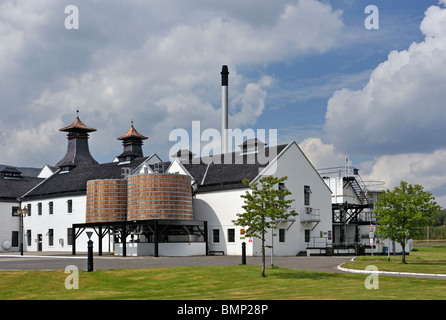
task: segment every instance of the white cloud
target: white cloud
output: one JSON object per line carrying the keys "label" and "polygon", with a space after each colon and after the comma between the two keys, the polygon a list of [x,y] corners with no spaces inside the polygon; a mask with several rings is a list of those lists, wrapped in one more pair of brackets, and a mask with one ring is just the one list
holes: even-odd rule
{"label": "white cloud", "polygon": [[333,144],[327,144],[323,143],[321,139],[317,138],[307,138],[298,145],[316,169],[320,169],[325,168],[341,166],[345,163],[346,156],[339,152],[335,151]]}
{"label": "white cloud", "polygon": [[[64,135],[47,126],[45,131],[41,129],[47,122],[67,125],[74,120],[76,108],[81,109],[80,117],[87,124],[99,130],[91,135],[90,148],[93,155],[100,162],[108,161],[121,151],[121,145],[115,139],[127,130],[132,119],[140,132],[150,137],[145,146],[146,154],[165,149],[170,131],[175,127],[189,128],[193,120],[201,120],[203,128],[220,126],[221,89],[219,72],[222,64],[229,64],[230,74],[231,126],[253,126],[263,112],[268,89],[274,77],[262,74],[251,80],[238,72],[238,66],[257,64],[262,65],[311,52],[324,52],[338,45],[343,33],[342,12],[331,9],[331,5],[314,0],[280,1],[246,1],[208,2],[203,0],[162,2],[129,1],[124,4],[119,2],[97,1],[86,4],[69,1],[42,0],[37,3],[19,0],[3,2],[0,12],[0,45],[6,41],[11,45],[0,48],[0,70],[9,72],[0,72],[0,105],[2,109],[0,148],[5,151],[0,162],[18,165],[30,165],[55,164],[65,153],[54,152],[54,144],[61,142],[62,151],[66,146]],[[68,31],[64,27],[64,7],[69,4],[79,5],[80,29]],[[22,150],[32,150],[33,154],[23,158]],[[46,144],[47,139],[53,139],[53,146]],[[15,148],[19,142],[22,148]]]}
{"label": "white cloud", "polygon": [[23,33],[15,29],[11,26],[0,22],[0,72],[5,73],[9,71],[12,66],[9,62],[14,60],[14,56],[19,53],[23,45]]}
{"label": "white cloud", "polygon": [[244,127],[248,125],[253,126],[258,118],[262,113],[265,107],[265,99],[267,94],[264,88],[268,88],[272,84],[273,80],[270,76],[264,76],[256,83],[248,83],[245,88],[244,92],[240,95],[241,105],[241,109],[230,117],[231,127],[235,128],[239,128]]}
{"label": "white cloud", "polygon": [[[419,184],[423,186],[425,190],[432,192],[436,199],[437,203],[446,208],[446,168],[443,161],[446,157],[446,149],[441,149],[431,153],[416,153],[380,156],[372,160],[367,160],[353,165],[360,170],[361,177],[370,187],[379,189],[384,188],[392,189],[399,184],[402,179],[412,184]],[[333,145],[325,143],[320,138],[308,138],[298,144],[303,152],[317,169],[337,167],[344,165],[347,155],[337,151]]]}
{"label": "white cloud", "polygon": [[[446,154],[446,128],[444,124],[446,120],[446,110],[443,105],[446,100],[446,31],[446,9],[431,5],[426,11],[420,29],[425,38],[423,42],[411,44],[407,50],[389,52],[387,60],[377,66],[371,74],[367,84],[360,90],[343,89],[336,91],[328,101],[325,128],[332,145],[321,145],[318,150],[327,150],[329,154],[336,150],[338,154],[345,153],[351,155],[372,156],[374,160],[366,160],[359,164],[363,181],[384,181],[385,187],[391,189],[404,180],[412,184],[421,184],[427,190],[432,192],[440,205],[446,207],[446,169],[444,165]],[[319,151],[321,158],[325,152]]]}
{"label": "white cloud", "polygon": [[417,153],[393,155],[382,156],[377,158],[370,173],[362,178],[367,180],[380,181],[385,182],[387,188],[392,189],[399,184],[401,180],[407,181],[409,183],[422,185],[428,191],[432,192],[437,199],[437,202],[444,207],[446,207],[446,169],[444,160],[446,157],[446,149],[441,149],[430,153]]}
{"label": "white cloud", "polygon": [[439,148],[446,147],[446,128],[444,124],[446,117],[446,110],[443,105],[446,100],[446,71],[444,67],[446,63],[446,10],[436,6],[431,6],[426,12],[420,28],[425,36],[425,40],[419,43],[413,43],[407,50],[393,51],[388,55],[388,59],[376,67],[372,73],[368,82],[361,90],[354,90],[344,89],[336,91],[328,101],[325,128],[333,144],[340,150],[349,154],[372,155],[424,152],[431,152]]}

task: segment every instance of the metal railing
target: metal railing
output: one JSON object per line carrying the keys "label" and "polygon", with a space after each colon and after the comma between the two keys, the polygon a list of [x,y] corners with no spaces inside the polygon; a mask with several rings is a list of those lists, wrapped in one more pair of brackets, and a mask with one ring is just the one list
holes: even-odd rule
{"label": "metal railing", "polygon": [[305,239],[310,241],[306,241],[306,247],[309,248],[326,248],[328,239],[327,237],[310,237],[309,239]]}
{"label": "metal railing", "polygon": [[333,246],[344,247],[355,245],[357,242],[358,241],[354,238],[356,237],[335,237],[332,244]]}
{"label": "metal railing", "polygon": [[303,209],[302,209],[300,213],[299,214],[300,218],[300,222],[320,222],[321,220],[320,213],[320,209],[316,209],[308,207]]}

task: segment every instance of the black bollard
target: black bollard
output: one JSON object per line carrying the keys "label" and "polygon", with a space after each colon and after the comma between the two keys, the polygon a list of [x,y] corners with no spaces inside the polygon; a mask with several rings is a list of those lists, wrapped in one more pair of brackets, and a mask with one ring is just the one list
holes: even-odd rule
{"label": "black bollard", "polygon": [[87,270],[88,272],[92,272],[93,270],[93,242],[94,241],[90,240],[88,242],[88,253]]}
{"label": "black bollard", "polygon": [[246,265],[246,243],[244,242],[242,242],[242,264],[245,265]]}

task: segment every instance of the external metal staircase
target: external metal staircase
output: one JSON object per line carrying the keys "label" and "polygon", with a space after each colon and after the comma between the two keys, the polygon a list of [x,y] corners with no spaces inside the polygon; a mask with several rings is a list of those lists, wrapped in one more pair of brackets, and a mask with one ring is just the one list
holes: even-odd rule
{"label": "external metal staircase", "polygon": [[361,186],[359,181],[357,180],[361,178],[357,175],[356,177],[352,176],[346,177],[344,178],[346,181],[352,188],[354,192],[358,198],[360,202],[360,204],[364,205],[368,205],[369,203],[367,196],[367,190],[365,186],[361,181],[362,186]]}

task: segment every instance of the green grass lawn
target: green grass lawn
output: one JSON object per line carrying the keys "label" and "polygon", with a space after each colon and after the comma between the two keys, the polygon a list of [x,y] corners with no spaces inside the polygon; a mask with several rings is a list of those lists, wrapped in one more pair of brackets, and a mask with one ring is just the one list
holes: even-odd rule
{"label": "green grass lawn", "polygon": [[401,255],[392,256],[391,254],[389,262],[387,255],[383,256],[360,256],[356,258],[354,262],[348,262],[342,265],[346,268],[359,269],[364,269],[368,265],[374,265],[381,271],[411,272],[420,273],[446,274],[446,248],[443,244],[441,245],[434,243],[429,246],[424,245],[415,247],[406,258],[406,264],[401,263]]}
{"label": "green grass lawn", "polygon": [[[419,300],[446,299],[446,280],[425,279],[402,277],[378,276],[378,289],[366,290],[365,283],[369,276],[364,274],[328,273],[286,269],[287,268],[267,268],[267,278],[260,277],[261,267],[244,265],[214,267],[186,267],[133,269],[98,270],[90,273],[79,270],[79,289],[66,290],[65,281],[68,275],[63,270],[49,271],[0,271],[0,300],[22,299],[29,300],[37,299],[50,300],[85,300],[102,299],[115,300],[138,299],[169,300],[247,300],[270,300],[274,299],[287,300],[295,299],[342,300],[390,299],[395,300]],[[342,266],[364,270],[368,265],[374,265],[381,271],[416,272],[427,273],[446,273],[446,246],[436,244],[420,245],[406,257],[408,264],[401,264],[401,256],[391,256],[391,260],[387,262],[387,256],[360,256],[353,262],[347,262]]]}
{"label": "green grass lawn", "polygon": [[260,278],[260,267],[238,265],[227,267],[183,267],[165,268],[100,270],[89,273],[79,270],[79,289],[67,290],[64,285],[67,275],[63,271],[0,271],[0,299],[60,299],[64,300],[73,299],[111,299],[115,300],[128,299],[146,299],[167,300],[188,299],[192,300],[203,299],[217,300],[222,299],[262,299],[266,300],[273,299],[287,300],[292,299],[395,299],[446,299],[446,280],[421,279],[379,276],[379,289],[367,290],[364,285],[367,275],[313,272],[278,268],[267,269],[267,278]]}

